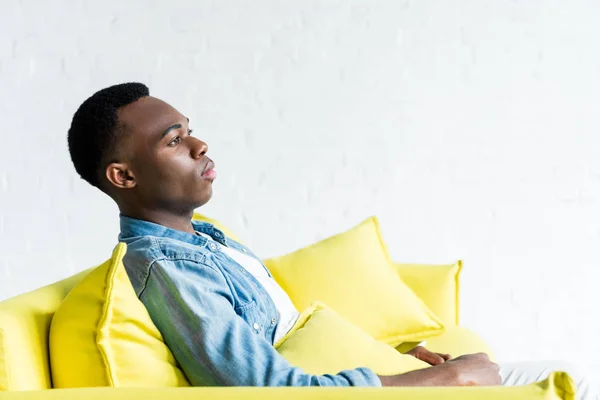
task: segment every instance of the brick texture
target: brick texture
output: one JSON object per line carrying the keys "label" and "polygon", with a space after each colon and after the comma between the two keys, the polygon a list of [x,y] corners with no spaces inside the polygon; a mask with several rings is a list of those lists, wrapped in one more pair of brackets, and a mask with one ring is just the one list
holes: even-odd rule
{"label": "brick texture", "polygon": [[61,1],[5,0],[0,3],[0,119],[3,128],[0,161],[0,299],[27,291],[104,261],[115,243],[118,230],[116,206],[75,175],[66,149],[66,132],[75,108],[96,89],[131,79],[147,83],[155,95],[172,103],[191,118],[195,132],[208,142],[219,173],[214,195],[205,212],[224,221],[263,257],[281,254],[350,227],[372,214],[379,216],[394,259],[409,262],[446,262],[460,258],[465,260],[462,289],[462,323],[484,335],[504,360],[555,358],[600,364],[593,355],[600,355],[598,269],[600,265],[600,45],[599,4],[592,1],[433,1],[265,1]]}

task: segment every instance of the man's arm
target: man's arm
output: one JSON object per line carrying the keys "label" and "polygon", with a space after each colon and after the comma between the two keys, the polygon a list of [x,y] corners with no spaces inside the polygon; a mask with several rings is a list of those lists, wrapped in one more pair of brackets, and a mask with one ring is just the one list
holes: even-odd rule
{"label": "man's arm", "polygon": [[219,271],[209,266],[189,260],[172,261],[162,260],[152,265],[146,285],[140,296],[154,322],[192,385],[199,386],[381,386],[380,380],[370,369],[361,368],[341,372],[335,375],[311,375],[292,365],[276,351],[270,343],[252,331],[251,327],[236,314],[225,278]]}

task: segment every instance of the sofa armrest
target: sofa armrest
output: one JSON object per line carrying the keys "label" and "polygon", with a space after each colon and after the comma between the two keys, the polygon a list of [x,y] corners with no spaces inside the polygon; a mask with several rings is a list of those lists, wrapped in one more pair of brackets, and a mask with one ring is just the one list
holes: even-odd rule
{"label": "sofa armrest", "polygon": [[328,399],[353,400],[365,399],[380,400],[397,400],[406,399],[429,400],[457,399],[466,400],[500,400],[509,399],[513,400],[556,399],[573,400],[574,383],[565,372],[551,373],[547,380],[536,384],[516,387],[488,387],[382,388],[318,388],[314,387],[272,388],[229,387],[225,388],[208,387],[174,388],[103,388],[57,389],[40,391],[0,392],[0,400],[151,400],[174,399],[187,400],[210,399],[230,400],[245,399],[276,400],[284,399],[289,400]]}

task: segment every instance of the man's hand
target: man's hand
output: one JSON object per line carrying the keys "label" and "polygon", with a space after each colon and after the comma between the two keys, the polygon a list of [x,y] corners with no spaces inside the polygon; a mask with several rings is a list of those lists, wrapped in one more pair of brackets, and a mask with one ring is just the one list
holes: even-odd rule
{"label": "man's hand", "polygon": [[420,346],[417,346],[405,353],[412,356],[433,366],[441,364],[451,359],[451,356],[448,354],[434,353],[430,351],[424,347]]}
{"label": "man's hand", "polygon": [[392,376],[381,376],[379,377],[383,386],[493,386],[502,384],[498,365],[490,361],[488,356],[483,353],[465,355],[428,368],[412,371],[404,374]]}
{"label": "man's hand", "polygon": [[479,353],[475,354],[471,354],[458,357],[445,363],[444,366],[457,367],[459,374],[458,378],[460,386],[492,386],[501,385],[502,381],[499,372],[499,366],[491,361],[490,360],[488,355],[484,353]]}

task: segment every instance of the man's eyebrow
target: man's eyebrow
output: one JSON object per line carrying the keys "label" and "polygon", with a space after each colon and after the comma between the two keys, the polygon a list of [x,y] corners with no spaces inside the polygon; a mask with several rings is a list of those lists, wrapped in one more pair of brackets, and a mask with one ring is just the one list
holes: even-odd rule
{"label": "man's eyebrow", "polygon": [[182,128],[182,125],[180,124],[174,124],[169,127],[162,133],[161,138],[161,139],[165,137],[170,131],[174,129],[178,129]]}
{"label": "man's eyebrow", "polygon": [[[169,126],[161,135],[161,139],[165,137],[171,130],[176,129],[181,129],[182,127],[182,125],[180,124],[176,124]],[[189,118],[187,118],[187,122],[189,123]]]}

